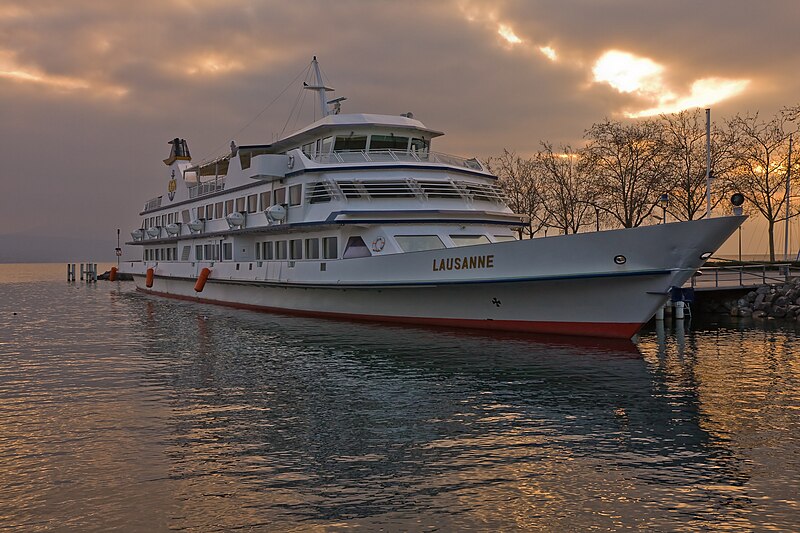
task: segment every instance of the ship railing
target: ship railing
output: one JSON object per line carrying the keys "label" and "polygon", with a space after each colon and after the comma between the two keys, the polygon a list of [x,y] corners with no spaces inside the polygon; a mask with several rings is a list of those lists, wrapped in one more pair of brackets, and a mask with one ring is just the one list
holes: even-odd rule
{"label": "ship railing", "polygon": [[224,189],[225,184],[223,180],[218,180],[212,181],[205,182],[189,187],[189,198],[191,199],[207,195]]}
{"label": "ship railing", "polygon": [[800,277],[800,266],[796,263],[763,263],[759,264],[743,264],[703,267],[700,275],[694,275],[689,283],[692,288],[703,289],[747,288],[770,284],[783,284],[793,278]]}
{"label": "ship railing", "polygon": [[162,198],[162,196],[160,196],[147,201],[144,207],[144,211],[148,211],[154,209],[155,209],[161,206]]}
{"label": "ship railing", "polygon": [[435,163],[449,165],[484,172],[484,167],[477,158],[468,158],[437,152],[420,152],[404,150],[382,149],[380,150],[365,150],[337,151],[326,154],[320,154],[313,158],[315,162],[323,164],[372,163],[402,162]]}

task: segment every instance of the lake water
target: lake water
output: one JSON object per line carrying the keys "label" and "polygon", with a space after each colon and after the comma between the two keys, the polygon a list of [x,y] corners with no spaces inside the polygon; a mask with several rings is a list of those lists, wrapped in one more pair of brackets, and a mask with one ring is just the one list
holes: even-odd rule
{"label": "lake water", "polygon": [[496,335],[298,318],[155,298],[135,292],[131,283],[67,284],[64,265],[0,265],[0,529],[27,531],[56,530],[196,531],[267,530],[568,530],[647,529],[672,530],[798,530],[800,526],[800,344],[795,326],[776,323],[693,323],[687,332],[667,321],[666,330],[649,327],[635,344]]}

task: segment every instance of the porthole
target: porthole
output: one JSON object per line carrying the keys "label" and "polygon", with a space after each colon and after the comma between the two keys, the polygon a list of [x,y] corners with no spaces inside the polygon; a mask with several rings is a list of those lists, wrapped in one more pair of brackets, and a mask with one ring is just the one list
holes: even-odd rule
{"label": "porthole", "polygon": [[619,265],[621,265],[625,264],[627,260],[625,256],[623,255],[616,255],[614,258],[614,262]]}

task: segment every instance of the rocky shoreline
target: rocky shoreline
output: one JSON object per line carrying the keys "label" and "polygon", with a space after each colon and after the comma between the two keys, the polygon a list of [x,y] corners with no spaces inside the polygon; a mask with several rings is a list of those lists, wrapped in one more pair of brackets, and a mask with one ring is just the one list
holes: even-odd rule
{"label": "rocky shoreline", "polygon": [[800,322],[800,278],[793,278],[782,284],[763,285],[749,292],[740,298],[721,303],[717,311],[728,314],[734,317],[750,317],[758,319],[770,318],[792,320]]}

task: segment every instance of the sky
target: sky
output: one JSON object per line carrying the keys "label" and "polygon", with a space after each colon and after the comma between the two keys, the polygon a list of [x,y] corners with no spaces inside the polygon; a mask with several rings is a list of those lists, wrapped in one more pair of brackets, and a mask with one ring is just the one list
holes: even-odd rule
{"label": "sky", "polygon": [[[581,146],[584,130],[604,118],[623,119],[708,106],[715,120],[750,110],[770,115],[782,107],[800,104],[800,35],[800,2],[793,0],[676,0],[657,2],[641,0],[375,1],[139,0],[135,2],[84,0],[2,0],[0,14],[0,262],[112,260],[118,227],[124,242],[139,224],[138,211],[163,189],[169,138],[186,138],[195,161],[223,154],[233,138],[240,144],[267,143],[314,120],[309,97],[302,113],[290,116],[306,68],[315,54],[336,96],[346,96],[342,111],[398,114],[410,111],[428,127],[446,132],[433,149],[482,159],[508,149],[524,155],[537,151],[540,140]],[[767,237],[751,222],[742,237],[746,254],[765,251]],[[125,257],[136,258],[135,248],[125,248]],[[792,250],[800,246],[800,235],[795,235]],[[723,252],[736,252],[728,243]]]}

